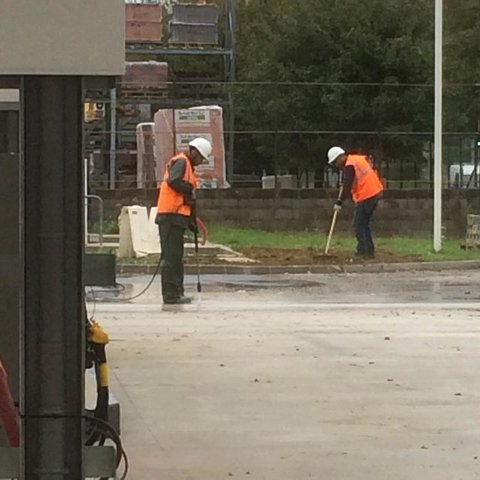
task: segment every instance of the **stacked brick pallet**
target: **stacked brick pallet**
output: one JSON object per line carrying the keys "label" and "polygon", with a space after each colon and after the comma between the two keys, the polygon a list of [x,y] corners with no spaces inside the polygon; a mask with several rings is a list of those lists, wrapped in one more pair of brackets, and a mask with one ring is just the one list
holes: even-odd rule
{"label": "stacked brick pallet", "polygon": [[122,78],[120,88],[122,99],[129,99],[137,101],[144,99],[149,103],[154,99],[160,100],[168,97],[168,85],[167,85],[169,70],[168,64],[164,62],[149,61],[147,62],[126,62],[125,69],[125,74]]}
{"label": "stacked brick pallet", "polygon": [[162,14],[163,10],[161,4],[126,4],[126,43],[161,43],[162,39]]}

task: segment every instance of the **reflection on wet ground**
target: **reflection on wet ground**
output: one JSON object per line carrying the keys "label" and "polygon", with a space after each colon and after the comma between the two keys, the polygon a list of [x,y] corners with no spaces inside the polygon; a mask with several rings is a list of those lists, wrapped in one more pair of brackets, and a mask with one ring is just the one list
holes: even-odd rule
{"label": "reflection on wet ground", "polygon": [[[255,292],[256,301],[283,302],[305,304],[318,303],[322,304],[381,303],[451,303],[460,302],[475,303],[480,301],[480,272],[467,271],[392,273],[339,274],[265,275],[206,275],[201,277],[202,289],[201,299],[205,301],[226,302],[248,300],[250,295]],[[87,291],[88,300],[111,302],[121,302],[138,295],[146,286],[152,277],[142,275],[118,278],[118,288],[106,289],[95,289]],[[130,302],[138,304],[161,304],[160,279],[156,279],[146,293]],[[187,276],[185,280],[187,295],[196,296],[197,276]]]}

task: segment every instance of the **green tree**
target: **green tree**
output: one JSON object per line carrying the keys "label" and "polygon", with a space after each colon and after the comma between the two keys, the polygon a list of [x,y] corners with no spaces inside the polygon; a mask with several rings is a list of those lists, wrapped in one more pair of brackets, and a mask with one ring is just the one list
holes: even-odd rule
{"label": "green tree", "polygon": [[480,6],[477,0],[444,0],[445,10],[444,14],[445,22],[445,81],[446,85],[445,92],[445,122],[447,129],[454,131],[468,131],[473,132],[478,130],[478,122],[480,118],[480,90],[478,86],[480,82]]}
{"label": "green tree", "polygon": [[[388,132],[430,131],[432,127],[433,91],[431,87],[404,87],[399,84],[431,84],[433,79],[433,0],[261,0],[247,1],[240,1],[238,48],[238,80],[254,82],[319,82],[338,83],[331,86],[298,85],[294,86],[268,85],[242,87],[236,91],[237,127],[245,130],[334,131],[379,132],[375,135],[348,134],[316,135],[278,135],[275,143],[275,135],[241,135],[237,140],[236,156],[247,170],[255,166],[271,168],[275,158],[286,168],[300,165],[307,168],[324,166],[326,148],[333,143],[340,143],[350,148],[372,150],[380,157],[415,159],[421,156],[421,149],[426,139],[418,136],[392,135]],[[388,85],[366,87],[350,86],[344,83],[380,83]]]}

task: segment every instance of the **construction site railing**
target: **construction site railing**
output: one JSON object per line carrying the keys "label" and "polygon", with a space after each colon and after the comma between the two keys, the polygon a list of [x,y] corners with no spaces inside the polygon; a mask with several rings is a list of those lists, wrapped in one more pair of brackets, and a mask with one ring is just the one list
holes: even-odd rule
{"label": "construction site railing", "polygon": [[[102,247],[103,245],[103,236],[104,210],[104,204],[103,200],[100,196],[91,194],[87,194],[89,195],[85,195],[85,199],[90,200],[96,200],[98,201],[100,206],[99,211],[99,246]],[[86,232],[86,236],[88,242],[89,237],[88,226],[88,221],[85,226]]]}

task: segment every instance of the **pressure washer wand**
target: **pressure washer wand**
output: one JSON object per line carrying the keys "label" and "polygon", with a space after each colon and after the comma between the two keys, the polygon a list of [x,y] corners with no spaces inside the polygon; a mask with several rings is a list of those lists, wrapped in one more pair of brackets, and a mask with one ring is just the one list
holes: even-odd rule
{"label": "pressure washer wand", "polygon": [[200,268],[199,253],[198,232],[198,227],[196,222],[195,221],[194,235],[195,253],[197,268],[197,292],[201,294],[202,288],[200,278]]}

